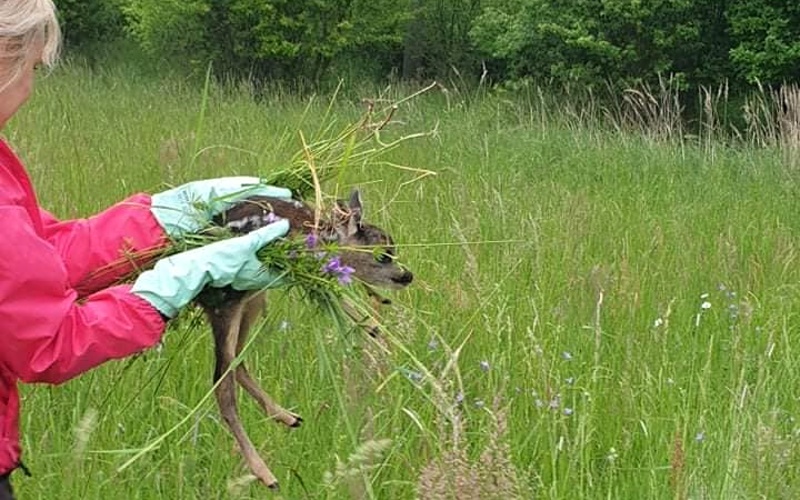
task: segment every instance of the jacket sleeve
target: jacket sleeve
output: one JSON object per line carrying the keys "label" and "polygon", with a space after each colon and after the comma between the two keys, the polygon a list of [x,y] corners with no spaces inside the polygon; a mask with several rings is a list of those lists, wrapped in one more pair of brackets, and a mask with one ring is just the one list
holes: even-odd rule
{"label": "jacket sleeve", "polygon": [[90,218],[60,221],[44,210],[40,210],[46,239],[53,245],[65,264],[69,283],[81,297],[109,286],[127,275],[137,267],[149,262],[148,251],[164,247],[168,242],[166,235],[150,211],[151,197],[145,194],[137,194]]}
{"label": "jacket sleeve", "polygon": [[110,359],[126,357],[152,346],[160,339],[164,329],[164,322],[160,315],[149,303],[130,293],[128,285],[115,286],[89,295],[80,302],[59,250],[36,233],[25,210],[15,206],[0,207],[0,219],[3,223],[4,234],[0,243],[0,363],[25,382],[62,383]]}

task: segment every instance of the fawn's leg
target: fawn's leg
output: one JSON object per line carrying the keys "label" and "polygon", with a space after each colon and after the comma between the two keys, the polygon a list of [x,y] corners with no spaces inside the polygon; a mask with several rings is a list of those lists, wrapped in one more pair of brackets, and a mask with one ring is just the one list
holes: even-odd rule
{"label": "fawn's leg", "polygon": [[233,372],[227,372],[235,358],[244,307],[244,301],[239,301],[223,307],[208,311],[214,337],[216,362],[214,376],[215,383],[222,377],[222,381],[216,387],[215,394],[222,417],[238,444],[240,451],[252,473],[269,488],[278,488],[278,483],[276,478],[259,455],[246,433],[241,423],[237,410],[235,381]]}
{"label": "fawn's leg", "polygon": [[[243,362],[236,367],[235,375],[236,379],[247,392],[256,400],[266,416],[290,427],[300,427],[302,420],[300,416],[285,409],[273,401],[251,376]],[[264,308],[265,298],[263,292],[247,299],[242,316],[236,349],[237,357],[246,343],[250,328],[262,313]]]}

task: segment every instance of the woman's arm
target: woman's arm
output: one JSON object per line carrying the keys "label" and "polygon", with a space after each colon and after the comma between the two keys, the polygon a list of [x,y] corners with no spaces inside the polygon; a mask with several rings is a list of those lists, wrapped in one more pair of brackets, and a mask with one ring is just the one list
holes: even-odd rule
{"label": "woman's arm", "polygon": [[[291,191],[284,188],[266,185],[257,177],[238,176],[193,181],[153,195],[138,194],[91,218],[60,222],[40,209],[46,237],[58,250],[67,266],[70,282],[82,297],[110,285],[140,265],[149,262],[148,251],[157,249],[169,244],[169,238],[179,238],[203,228],[212,218],[239,200],[255,194],[291,200]],[[132,253],[138,256],[135,262],[131,260]]]}
{"label": "woman's arm", "polygon": [[125,276],[138,266],[146,264],[148,250],[156,250],[169,243],[166,235],[150,210],[151,196],[144,194],[138,194],[127,199],[90,218],[60,221],[45,211],[41,210],[45,236],[56,250],[65,264],[69,283],[82,297],[106,287]]}
{"label": "woman's arm", "polygon": [[[0,240],[0,362],[24,382],[62,383],[110,359],[126,357],[152,346],[160,339],[165,325],[161,315],[145,300],[130,293],[128,285],[116,286],[87,296],[79,302],[79,295],[72,285],[78,265],[70,271],[64,263],[62,252],[80,252],[98,264],[111,255],[74,239],[81,233],[99,245],[95,232],[102,230],[104,223],[88,222],[80,229],[61,233],[55,240],[62,246],[58,248],[36,234],[24,209],[14,206],[0,206],[3,236]],[[104,245],[110,245],[108,240],[99,238]]]}

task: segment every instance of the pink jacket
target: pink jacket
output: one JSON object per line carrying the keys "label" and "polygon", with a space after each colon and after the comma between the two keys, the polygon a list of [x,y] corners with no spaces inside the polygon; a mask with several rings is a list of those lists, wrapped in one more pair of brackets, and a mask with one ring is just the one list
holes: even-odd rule
{"label": "pink jacket", "polygon": [[164,245],[167,238],[149,210],[150,197],[144,194],[136,195],[91,218],[60,222],[39,207],[28,176],[17,157],[4,142],[0,139],[0,476],[14,469],[20,462],[18,381],[60,384],[108,360],[128,356],[152,346],[160,339],[165,326],[160,314],[145,301],[129,292],[130,285],[108,286],[132,269],[129,263],[115,266],[111,272],[96,273],[121,259],[125,251],[139,251]]}

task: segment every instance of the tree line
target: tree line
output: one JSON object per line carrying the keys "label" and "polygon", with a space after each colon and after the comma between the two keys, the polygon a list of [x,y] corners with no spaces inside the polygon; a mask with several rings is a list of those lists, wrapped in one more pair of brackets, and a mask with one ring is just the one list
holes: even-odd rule
{"label": "tree line", "polygon": [[797,82],[800,75],[800,2],[793,0],[267,0],[57,0],[68,49],[77,51],[122,38],[133,40],[146,53],[186,67],[189,71],[212,67],[218,76],[259,81],[283,80],[316,84],[341,74],[380,82],[388,78],[411,80],[458,77],[473,82],[483,78],[496,83],[526,81],[547,84],[624,87],[652,83],[668,75],[684,89],[727,82],[732,88]]}

